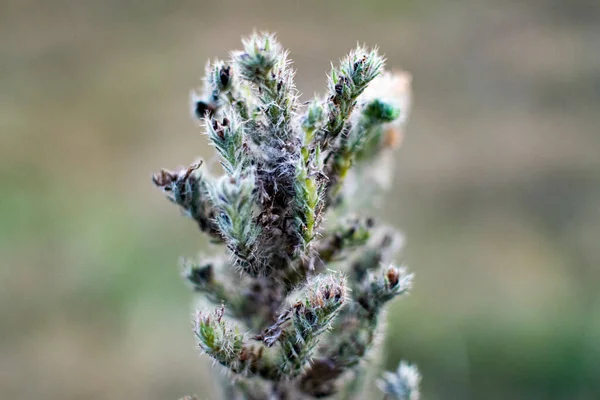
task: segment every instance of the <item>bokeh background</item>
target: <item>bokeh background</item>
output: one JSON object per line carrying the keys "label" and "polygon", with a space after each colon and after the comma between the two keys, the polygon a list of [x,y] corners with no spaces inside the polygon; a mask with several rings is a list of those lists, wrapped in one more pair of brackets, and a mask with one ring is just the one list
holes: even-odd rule
{"label": "bokeh background", "polygon": [[390,311],[385,364],[392,369],[402,357],[418,364],[423,373],[424,399],[600,399],[600,3],[593,0],[463,0],[178,1],[172,0],[1,0],[0,13],[0,399],[173,399],[192,392],[211,399],[212,388],[207,365],[196,352],[190,327],[191,295],[179,278],[177,260],[180,255],[194,255],[208,244],[191,221],[186,220],[151,186],[150,173],[164,167],[176,167],[211,154],[205,138],[188,116],[188,91],[198,84],[208,57],[226,57],[229,50],[239,48],[239,38],[255,29],[275,31],[292,53],[300,90],[308,96],[323,90],[330,61],[339,59],[358,42],[380,46],[391,66],[407,69],[414,75],[415,105],[404,146],[396,156],[394,189],[378,213],[405,232],[408,242],[402,258],[417,274],[413,295],[394,304]]}

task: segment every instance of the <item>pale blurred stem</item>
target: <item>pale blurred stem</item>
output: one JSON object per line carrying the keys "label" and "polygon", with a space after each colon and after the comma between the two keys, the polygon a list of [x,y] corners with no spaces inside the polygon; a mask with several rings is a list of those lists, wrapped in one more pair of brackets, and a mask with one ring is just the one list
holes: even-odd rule
{"label": "pale blurred stem", "polygon": [[215,280],[216,281],[211,282],[209,286],[203,287],[196,287],[194,291],[205,293],[210,300],[217,305],[221,304],[223,303],[227,305],[229,310],[235,310],[239,309],[240,300],[231,290],[227,290],[223,282],[219,281]]}
{"label": "pale blurred stem", "polygon": [[[227,399],[236,399],[236,387],[232,385],[228,378],[229,377],[221,376],[221,390],[223,391],[223,395],[222,398]],[[241,385],[238,384],[237,387],[239,388]]]}
{"label": "pale blurred stem", "polygon": [[245,298],[239,294],[239,290],[234,290],[226,282],[218,271],[215,271],[215,267],[213,263],[207,263],[206,265],[198,266],[192,266],[187,269],[184,275],[187,280],[191,283],[195,292],[204,293],[209,301],[217,306],[225,304],[229,313],[235,316],[240,317],[244,316],[244,310],[246,309]]}
{"label": "pale blurred stem", "polygon": [[381,248],[373,247],[368,247],[362,251],[360,255],[352,262],[349,277],[350,283],[353,290],[358,288],[362,285],[364,280],[369,272],[378,268],[383,257]]}
{"label": "pale blurred stem", "polygon": [[337,367],[344,370],[356,366],[372,345],[377,327],[378,321],[378,317],[380,309],[368,311],[361,307],[352,307],[353,311],[341,316],[339,323],[332,330],[332,337],[335,337],[332,344],[333,351],[328,358],[335,360],[334,362]]}
{"label": "pale blurred stem", "polygon": [[352,244],[344,244],[342,241],[343,237],[336,232],[332,234],[326,235],[320,240],[317,246],[317,252],[319,260],[323,263],[326,264],[336,261],[339,256],[346,251],[352,250],[364,244],[363,243],[354,245]]}
{"label": "pale blurred stem", "polygon": [[344,400],[360,399],[362,395],[362,391],[364,387],[366,377],[366,373],[365,369],[361,368],[355,368],[353,372],[354,374],[353,378],[349,382],[343,389],[343,392],[341,398],[346,399]]}

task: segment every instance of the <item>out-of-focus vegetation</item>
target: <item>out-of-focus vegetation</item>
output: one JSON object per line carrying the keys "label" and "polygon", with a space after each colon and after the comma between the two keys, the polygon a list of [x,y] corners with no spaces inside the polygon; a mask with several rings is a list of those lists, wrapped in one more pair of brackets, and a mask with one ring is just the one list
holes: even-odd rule
{"label": "out-of-focus vegetation", "polygon": [[206,375],[208,366],[198,357],[190,327],[191,296],[179,278],[176,262],[179,254],[193,255],[207,245],[192,222],[184,219],[151,187],[149,172],[213,153],[189,117],[187,94],[202,74],[205,60],[239,44],[239,37],[255,28],[276,31],[297,64],[299,89],[308,94],[323,86],[331,57],[342,56],[359,41],[380,46],[392,65],[406,69],[414,74],[415,105],[404,146],[398,154],[393,196],[385,202],[385,217],[404,230],[408,239],[404,260],[417,273],[414,293],[390,309],[387,364],[392,369],[402,357],[420,365],[425,399],[592,399],[600,397],[600,131],[600,8],[595,1],[394,1],[390,0],[274,1],[81,1],[3,0],[0,11],[0,397],[15,399],[125,398],[166,399],[196,392],[209,399],[212,386]]}

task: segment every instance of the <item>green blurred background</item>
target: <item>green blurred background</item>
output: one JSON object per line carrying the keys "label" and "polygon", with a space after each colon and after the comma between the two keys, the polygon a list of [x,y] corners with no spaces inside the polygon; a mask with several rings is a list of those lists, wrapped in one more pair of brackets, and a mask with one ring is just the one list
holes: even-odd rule
{"label": "green blurred background", "polygon": [[177,260],[180,255],[193,255],[208,244],[191,221],[184,219],[150,183],[150,173],[164,167],[175,167],[212,154],[204,137],[188,116],[188,91],[198,84],[208,57],[226,57],[229,50],[239,48],[239,38],[255,29],[276,31],[295,62],[299,89],[307,96],[323,91],[329,63],[341,57],[358,42],[380,46],[391,66],[407,69],[414,75],[415,106],[404,145],[396,157],[394,190],[378,213],[405,232],[408,242],[402,259],[417,273],[414,294],[391,307],[385,364],[393,368],[401,357],[417,363],[424,374],[424,399],[600,399],[600,3],[594,0],[549,1],[333,0],[329,1],[1,0],[0,15],[0,399],[173,399],[191,392],[211,399],[208,364],[199,357],[190,328],[192,296],[178,277]]}

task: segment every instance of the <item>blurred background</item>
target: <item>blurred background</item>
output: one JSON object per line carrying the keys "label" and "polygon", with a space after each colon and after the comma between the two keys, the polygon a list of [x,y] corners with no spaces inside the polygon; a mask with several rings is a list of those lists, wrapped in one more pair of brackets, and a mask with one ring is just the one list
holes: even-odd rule
{"label": "blurred background", "polygon": [[149,174],[163,167],[174,168],[213,153],[188,114],[188,92],[200,82],[206,60],[240,47],[239,38],[255,29],[275,31],[296,62],[298,86],[306,97],[323,91],[330,61],[336,61],[358,42],[381,46],[390,67],[407,69],[414,75],[415,103],[406,139],[396,158],[394,190],[378,213],[405,232],[408,242],[402,260],[417,273],[414,293],[390,307],[386,365],[392,369],[401,358],[417,363],[422,371],[424,399],[598,399],[600,391],[600,3],[593,0],[560,1],[474,0],[183,1],[167,0],[1,0],[0,15],[0,397],[7,399],[174,399],[192,392],[211,399],[212,387],[206,362],[199,357],[190,328],[192,296],[180,279],[176,261],[180,255],[192,256],[207,245],[206,238],[153,188]]}

